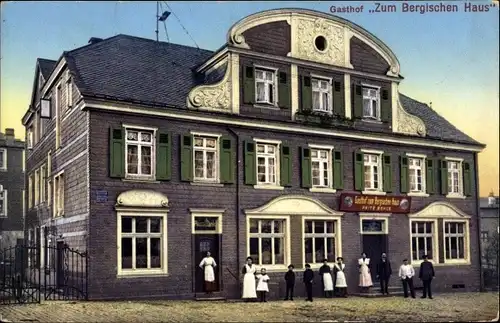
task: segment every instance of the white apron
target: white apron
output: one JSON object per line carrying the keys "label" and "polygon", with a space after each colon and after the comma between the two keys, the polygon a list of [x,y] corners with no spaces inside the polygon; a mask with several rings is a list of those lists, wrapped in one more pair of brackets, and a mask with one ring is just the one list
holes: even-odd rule
{"label": "white apron", "polygon": [[368,266],[370,262],[370,258],[365,258],[364,261],[362,258],[358,259],[358,263],[360,266],[359,273],[360,271],[359,278],[359,286],[362,287],[369,287],[373,286],[373,284],[370,272]]}
{"label": "white apron", "polygon": [[336,274],[336,278],[335,287],[340,288],[346,288],[347,286],[347,284],[345,274],[343,271],[345,267],[345,264],[341,264],[340,266],[337,264],[334,265],[337,270]]}
{"label": "white apron", "polygon": [[216,266],[216,263],[213,257],[206,257],[200,262],[199,267],[204,270],[204,280],[208,282],[212,282],[215,281],[214,267]]}
{"label": "white apron", "polygon": [[269,292],[268,283],[269,279],[270,279],[268,275],[262,275],[261,274],[257,275],[258,282],[257,285],[257,291],[262,291]]}
{"label": "white apron", "polygon": [[256,267],[257,266],[253,265],[251,267],[246,264],[245,266],[246,270],[246,273],[244,274],[243,283],[243,293],[242,298],[257,298],[256,289],[255,277]]}
{"label": "white apron", "polygon": [[333,291],[333,281],[332,277],[330,273],[323,273],[323,279],[324,291]]}

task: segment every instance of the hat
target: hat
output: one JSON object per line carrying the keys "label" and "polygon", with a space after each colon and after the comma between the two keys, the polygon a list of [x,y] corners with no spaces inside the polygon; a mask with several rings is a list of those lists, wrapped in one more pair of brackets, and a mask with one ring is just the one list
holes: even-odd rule
{"label": "hat", "polygon": [[311,267],[310,264],[306,263],[305,266],[306,268],[310,268]]}
{"label": "hat", "polygon": [[341,257],[337,257],[337,261],[340,260],[344,261],[343,260],[343,258]]}
{"label": "hat", "polygon": [[245,259],[247,260],[252,260],[253,262],[252,256],[251,258],[250,256]]}
{"label": "hat", "polygon": [[408,259],[406,258],[402,260],[404,261],[402,262],[408,261]]}
{"label": "hat", "polygon": [[294,265],[292,264],[291,263],[288,267],[288,269],[294,269]]}
{"label": "hat", "polygon": [[328,259],[325,258],[324,260],[323,258],[323,262],[328,262]]}

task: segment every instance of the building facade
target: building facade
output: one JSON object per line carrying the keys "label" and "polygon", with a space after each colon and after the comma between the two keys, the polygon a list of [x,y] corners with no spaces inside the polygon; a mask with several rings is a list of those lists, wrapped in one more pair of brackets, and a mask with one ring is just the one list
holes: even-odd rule
{"label": "building facade", "polygon": [[49,228],[54,240],[88,251],[89,299],[160,297],[189,298],[202,293],[203,274],[198,265],[207,250],[216,258],[217,297],[240,297],[240,271],[247,255],[271,274],[271,297],[284,292],[283,274],[291,262],[299,272],[297,292],[301,293],[301,271],[308,262],[317,270],[325,258],[331,263],[340,255],[346,260],[349,291],[356,291],[358,282],[357,258],[365,251],[375,264],[386,251],[396,267],[406,257],[417,267],[426,253],[436,265],[436,289],[444,291],[455,289],[478,290],[480,285],[477,165],[477,155],[485,146],[465,135],[425,104],[399,93],[398,86],[402,80],[398,58],[382,41],[361,27],[339,17],[304,9],[281,9],[257,13],[240,20],[229,30],[226,44],[215,52],[123,35],[102,39],[92,38],[89,45],[64,53],[45,75],[43,69],[44,60],[38,60],[32,106],[23,120],[33,144],[27,155],[28,235],[40,238],[40,227]]}
{"label": "building facade", "polygon": [[15,246],[19,241],[23,239],[24,211],[23,205],[24,193],[24,142],[15,138],[15,134],[14,129],[7,128],[4,133],[0,133],[0,250]]}
{"label": "building facade", "polygon": [[495,198],[493,192],[486,198],[480,198],[480,216],[482,261],[484,281],[486,287],[498,287],[499,251],[499,243],[500,223],[499,218],[500,202],[499,204],[500,197],[496,196]]}

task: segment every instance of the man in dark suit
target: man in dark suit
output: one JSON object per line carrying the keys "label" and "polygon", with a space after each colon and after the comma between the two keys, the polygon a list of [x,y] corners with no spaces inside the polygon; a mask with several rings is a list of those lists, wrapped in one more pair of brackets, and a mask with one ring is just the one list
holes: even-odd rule
{"label": "man in dark suit", "polygon": [[422,280],[423,284],[423,296],[420,298],[426,298],[428,294],[429,299],[433,299],[432,294],[431,288],[431,284],[432,280],[435,276],[434,268],[432,263],[428,261],[428,257],[429,256],[425,255],[423,257],[423,261],[420,266],[419,277]]}
{"label": "man in dark suit", "polygon": [[303,281],[305,285],[306,289],[307,297],[306,301],[310,301],[311,302],[313,301],[312,296],[312,286],[314,277],[314,273],[311,269],[311,267],[309,264],[305,264],[305,268],[306,268],[303,274]]}
{"label": "man in dark suit", "polygon": [[384,294],[389,295],[388,289],[388,285],[390,278],[392,274],[392,270],[390,262],[387,258],[387,257],[386,253],[382,253],[380,262],[377,265],[377,276],[380,280],[381,289],[381,293]]}

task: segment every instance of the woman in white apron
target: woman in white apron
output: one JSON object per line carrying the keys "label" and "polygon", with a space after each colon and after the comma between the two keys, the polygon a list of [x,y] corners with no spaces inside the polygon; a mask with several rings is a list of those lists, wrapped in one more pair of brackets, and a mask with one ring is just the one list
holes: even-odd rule
{"label": "woman in white apron", "polygon": [[358,259],[359,271],[359,287],[361,287],[363,291],[363,292],[367,292],[369,288],[373,286],[370,270],[370,258],[367,258],[365,253],[362,253],[362,258]]}
{"label": "woman in white apron", "polygon": [[256,279],[255,275],[256,271],[256,266],[254,265],[251,257],[247,257],[245,266],[243,267],[242,272],[244,274],[243,279],[243,293],[242,298],[248,301],[252,299],[257,299],[256,288]]}
{"label": "woman in white apron", "polygon": [[337,291],[337,296],[342,297],[347,297],[347,284],[344,270],[345,268],[345,264],[343,263],[343,259],[342,257],[338,257],[333,269],[335,280],[335,288]]}
{"label": "woman in white apron", "polygon": [[215,274],[214,269],[217,265],[213,257],[211,257],[211,253],[207,251],[205,259],[204,257],[198,266],[203,270],[204,270],[204,289],[206,293],[210,293],[216,290]]}
{"label": "woman in white apron", "polygon": [[327,259],[325,259],[324,262],[323,266],[320,267],[319,273],[321,278],[323,282],[324,294],[325,297],[332,297],[334,288],[333,281],[331,273],[331,269],[328,263]]}

